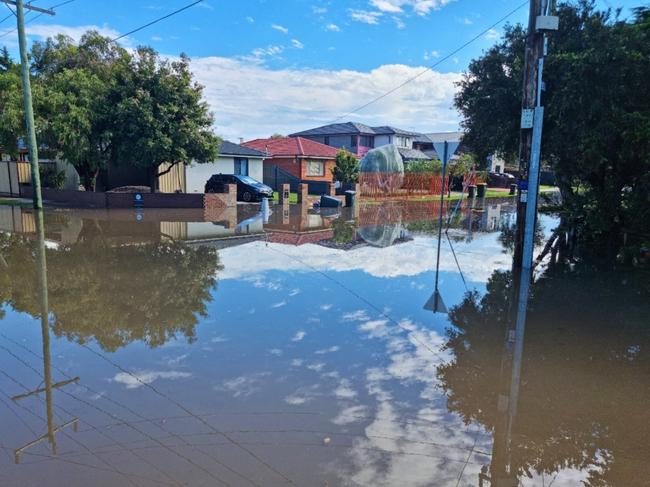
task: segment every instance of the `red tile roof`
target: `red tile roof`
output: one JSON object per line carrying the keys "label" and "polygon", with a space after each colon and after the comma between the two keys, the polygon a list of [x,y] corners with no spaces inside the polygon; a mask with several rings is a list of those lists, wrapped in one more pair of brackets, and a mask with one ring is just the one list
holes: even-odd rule
{"label": "red tile roof", "polygon": [[324,144],[300,137],[283,137],[281,138],[257,139],[242,143],[242,145],[259,151],[266,152],[273,156],[300,156],[326,158],[334,159],[339,149]]}

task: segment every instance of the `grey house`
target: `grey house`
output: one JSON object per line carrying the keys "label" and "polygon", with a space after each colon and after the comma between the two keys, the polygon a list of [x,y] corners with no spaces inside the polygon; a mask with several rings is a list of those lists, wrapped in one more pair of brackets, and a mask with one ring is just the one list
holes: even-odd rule
{"label": "grey house", "polygon": [[419,134],[389,126],[370,127],[362,123],[350,122],[327,125],[291,134],[290,137],[302,137],[334,147],[345,149],[359,157],[363,157],[370,149],[393,143],[399,148],[412,149],[415,137]]}

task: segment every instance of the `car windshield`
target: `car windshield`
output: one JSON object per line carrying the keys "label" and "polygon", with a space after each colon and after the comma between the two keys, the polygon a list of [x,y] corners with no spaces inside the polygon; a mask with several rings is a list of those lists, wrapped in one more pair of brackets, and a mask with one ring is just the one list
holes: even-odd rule
{"label": "car windshield", "polygon": [[260,183],[256,180],[248,176],[237,176],[238,179],[242,182],[248,184],[258,184]]}

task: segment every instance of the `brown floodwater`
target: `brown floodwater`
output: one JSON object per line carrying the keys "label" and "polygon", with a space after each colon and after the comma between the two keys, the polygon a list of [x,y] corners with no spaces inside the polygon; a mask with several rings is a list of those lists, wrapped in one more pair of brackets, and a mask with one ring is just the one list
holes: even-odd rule
{"label": "brown floodwater", "polygon": [[[531,286],[525,276],[510,271],[515,212],[510,199],[445,207],[443,238],[438,242],[438,209],[435,203],[369,205],[338,213],[290,207],[243,205],[210,215],[194,210],[46,210],[42,217],[27,209],[0,206],[0,482],[3,486],[345,486],[650,486],[650,303],[648,274],[603,271],[574,258],[568,264],[551,251],[534,272]],[[537,238],[539,253],[560,221],[552,215],[541,215]]]}

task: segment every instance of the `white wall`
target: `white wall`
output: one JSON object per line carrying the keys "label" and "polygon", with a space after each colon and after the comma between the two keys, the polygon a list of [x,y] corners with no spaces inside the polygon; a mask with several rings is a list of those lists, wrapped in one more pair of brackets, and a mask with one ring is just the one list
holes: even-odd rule
{"label": "white wall", "polygon": [[[205,184],[212,175],[221,173],[224,174],[234,174],[234,157],[219,157],[216,162],[200,164],[193,164],[186,168],[186,193],[203,193],[205,188]],[[249,176],[261,182],[263,181],[263,163],[262,159],[257,159],[249,158]]]}

